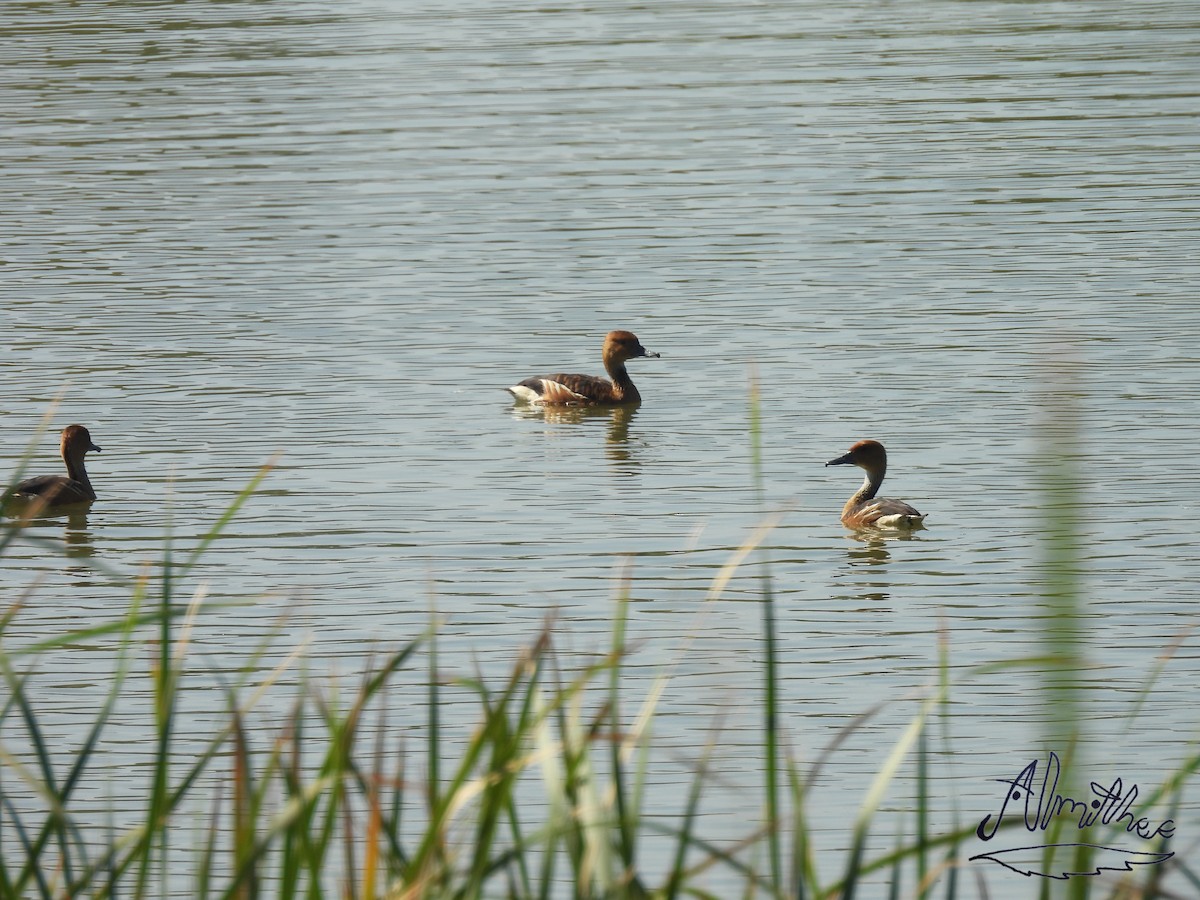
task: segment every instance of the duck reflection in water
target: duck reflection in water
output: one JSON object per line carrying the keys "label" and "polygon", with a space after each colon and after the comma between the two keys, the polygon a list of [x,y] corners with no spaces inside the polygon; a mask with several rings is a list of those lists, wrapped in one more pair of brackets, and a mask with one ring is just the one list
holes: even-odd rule
{"label": "duck reflection in water", "polygon": [[859,583],[855,584],[855,596],[860,600],[876,603],[890,600],[890,588],[894,585],[886,579],[887,573],[886,566],[891,560],[887,539],[880,535],[867,532],[856,532],[850,535],[851,544],[847,550],[847,571],[844,576]]}
{"label": "duck reflection in water", "polygon": [[[67,506],[49,507],[39,501],[16,501],[7,503],[4,508],[4,513],[11,520],[0,526],[1,530],[14,532],[37,531],[39,537],[45,537],[41,532],[55,523],[60,522],[64,524],[62,539],[64,552],[69,557],[80,559],[91,557],[95,552],[88,524],[88,508],[86,504],[75,504]],[[0,537],[0,543],[8,538]]]}
{"label": "duck reflection in water", "polygon": [[77,559],[92,557],[95,552],[91,533],[88,526],[88,511],[87,507],[76,506],[66,511],[66,520],[63,538],[66,554],[70,557]]}
{"label": "duck reflection in water", "polygon": [[838,573],[838,579],[844,579],[849,590],[846,596],[873,604],[891,601],[891,592],[898,584],[888,573],[888,564],[893,560],[889,548],[894,541],[921,541],[920,529],[886,529],[866,528],[845,533],[848,541],[845,570]]}
{"label": "duck reflection in water", "polygon": [[885,565],[891,560],[887,540],[878,535],[858,533],[851,536],[854,542],[847,551],[848,564],[852,567],[877,567]]}
{"label": "duck reflection in water", "polygon": [[608,406],[551,406],[520,404],[512,408],[514,417],[520,419],[536,419],[544,421],[548,424],[570,426],[599,424],[607,421],[606,446],[605,454],[609,460],[619,464],[635,462],[634,455],[631,451],[630,436],[630,425],[638,411],[637,405]]}

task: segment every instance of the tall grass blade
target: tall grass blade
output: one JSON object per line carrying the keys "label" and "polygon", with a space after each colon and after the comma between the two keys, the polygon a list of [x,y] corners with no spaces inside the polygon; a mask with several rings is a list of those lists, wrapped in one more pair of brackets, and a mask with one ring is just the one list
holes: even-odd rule
{"label": "tall grass blade", "polygon": [[810,840],[806,811],[807,786],[794,759],[789,759],[787,765],[788,782],[792,804],[791,891],[789,895],[797,900],[805,900],[819,895],[819,881]]}
{"label": "tall grass blade", "polygon": [[718,730],[707,743],[691,782],[685,805],[674,857],[668,871],[668,881],[663,893],[666,900],[675,900],[684,886],[687,852],[692,847],[693,830],[699,808],[703,787],[710,770],[711,759],[715,750]]}
{"label": "tall grass blade", "polygon": [[[1044,655],[1055,661],[1042,670],[1042,684],[1047,724],[1044,737],[1046,748],[1060,755],[1062,762],[1062,794],[1079,797],[1075,770],[1087,764],[1076,758],[1082,745],[1082,701],[1078,685],[1079,674],[1088,668],[1084,653],[1080,561],[1082,557],[1079,514],[1082,486],[1079,476],[1079,448],[1078,371],[1069,357],[1064,355],[1047,367],[1043,400],[1043,419],[1038,430],[1042,505],[1044,509],[1042,598],[1046,613],[1040,631]],[[1049,829],[1042,871],[1052,871],[1054,846],[1061,843],[1063,829],[1068,827],[1066,817],[1055,816]],[[1069,879],[1065,887],[1066,895],[1081,900],[1089,889],[1085,878]],[[1088,851],[1080,844],[1071,868],[1086,866]]]}
{"label": "tall grass blade", "polygon": [[632,876],[637,871],[636,850],[636,823],[627,793],[622,755],[623,743],[620,738],[623,728],[620,699],[620,686],[630,599],[630,575],[628,562],[621,572],[612,634],[611,651],[612,663],[608,670],[608,707],[610,739],[609,745],[620,856],[625,871]]}
{"label": "tall grass blade", "polygon": [[[765,812],[768,829],[768,850],[773,887],[777,893],[783,888],[781,855],[779,793],[779,763],[778,706],[776,629],[774,623],[774,599],[768,558],[765,548],[761,548],[763,637],[765,646],[764,675],[764,723],[763,727]],[[761,400],[757,375],[752,370],[750,379],[749,398],[750,431],[752,454],[752,470],[761,509],[765,499],[762,457],[762,437]]]}
{"label": "tall grass blade", "polygon": [[[442,739],[440,714],[441,702],[441,678],[438,668],[438,651],[436,611],[431,609],[430,620],[428,660],[427,738],[426,767],[426,806],[429,823],[433,823],[437,819],[436,811],[443,806],[440,756]],[[439,834],[436,840],[422,842],[423,850],[418,850],[412,863],[414,869],[412,876],[419,879],[424,878],[426,873],[440,867],[443,860],[441,838]],[[429,839],[434,838],[432,825],[428,834]]]}
{"label": "tall grass blade", "polygon": [[[54,840],[59,846],[59,865],[68,875],[72,870],[67,813],[62,792],[58,785],[43,732],[26,690],[29,674],[18,677],[9,666],[7,658],[0,654],[0,672],[9,688],[13,702],[19,712],[34,753],[35,773],[3,753],[0,758],[14,772],[25,775],[25,781],[42,797],[46,807],[46,820],[40,832],[31,843],[25,835],[25,828],[21,827],[22,842],[26,847],[26,862],[17,878],[16,888],[19,893],[34,875],[42,885],[40,860],[48,845]],[[14,824],[18,821],[13,811]]]}
{"label": "tall grass blade", "polygon": [[268,462],[261,467],[242,490],[238,494],[214,524],[201,538],[196,546],[181,565],[181,573],[186,573],[193,568],[212,544],[218,539],[240,510],[257,491],[259,486],[275,466],[280,454],[275,454]]}

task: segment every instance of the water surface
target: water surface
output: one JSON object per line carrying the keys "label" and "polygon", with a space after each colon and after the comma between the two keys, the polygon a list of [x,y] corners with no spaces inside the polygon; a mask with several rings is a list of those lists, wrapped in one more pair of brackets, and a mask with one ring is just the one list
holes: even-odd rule
{"label": "water surface", "polygon": [[[56,397],[52,429],[84,421],[105,450],[88,461],[100,498],[84,518],[47,520],[31,532],[66,544],[17,543],[3,558],[4,595],[30,598],[6,637],[15,645],[120,616],[137,573],[195,545],[262,464],[278,459],[263,488],[180,588],[251,604],[203,617],[194,634],[196,741],[224,704],[210,672],[232,673],[273,632],[277,649],[254,664],[264,670],[304,640],[309,674],[353,678],[374,648],[413,640],[437,612],[447,675],[502,674],[552,617],[564,651],[585,658],[608,647],[620,573],[629,570],[633,654],[626,677],[631,708],[664,665],[677,663],[655,730],[654,812],[677,814],[696,754],[719,720],[721,781],[703,807],[706,834],[730,843],[754,827],[761,810],[744,800],[759,763],[762,561],[740,571],[720,600],[704,604],[712,578],[766,513],[785,511],[765,553],[776,604],[786,738],[796,756],[810,762],[857,713],[890,699],[823,770],[818,829],[833,877],[860,797],[935,675],[941,639],[956,672],[1037,652],[1047,608],[1045,463],[1064,459],[1082,487],[1088,669],[1077,680],[1090,726],[1086,777],[1158,785],[1191,751],[1197,652],[1189,636],[1144,695],[1161,654],[1195,625],[1195,489],[1189,477],[1199,392],[1195,173],[1200,167],[1196,58],[1200,19],[1188,4],[953,2],[889,5],[685,2],[518,6],[501,3],[280,3],[103,4],[103,14],[58,4],[20,3],[5,16],[6,161],[0,219],[3,457],[10,472]],[[1048,712],[1036,673],[1005,670],[955,687],[949,754],[934,776],[945,821],[973,821],[992,810],[996,784],[1047,749]],[[514,408],[502,387],[543,371],[597,372],[604,332],[628,327],[663,358],[630,363],[646,403],[630,413],[534,414]],[[892,455],[886,491],[927,511],[930,528],[910,540],[862,540],[836,521],[859,473],[821,465],[864,436],[884,441]],[[79,711],[106,688],[112,650],[103,646],[46,657],[35,682],[64,743],[79,739]],[[141,684],[103,760],[112,773],[91,791],[98,817],[152,751]],[[761,389],[763,496],[754,487],[748,388]],[[898,824],[878,834],[911,829],[912,772],[888,796]],[[447,704],[452,726],[466,732],[476,711],[464,698]],[[55,434],[36,443],[37,472],[54,470]],[[1199,824],[1184,796],[1178,846]],[[985,872],[993,891],[1021,890],[999,870]]]}

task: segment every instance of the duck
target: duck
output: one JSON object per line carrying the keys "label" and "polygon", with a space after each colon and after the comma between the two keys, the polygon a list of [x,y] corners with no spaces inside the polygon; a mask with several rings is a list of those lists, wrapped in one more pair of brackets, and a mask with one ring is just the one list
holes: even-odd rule
{"label": "duck", "polygon": [[926,516],[904,501],[876,496],[884,479],[887,468],[887,455],[884,446],[876,440],[860,440],[851,446],[847,453],[826,463],[825,466],[844,465],[854,465],[863,469],[866,475],[863,485],[845,504],[841,517],[842,523],[850,528],[886,528],[909,529],[922,527]]}
{"label": "duck", "polygon": [[87,428],[76,423],[65,427],[61,435],[60,452],[67,469],[67,475],[46,475],[33,477],[19,482],[13,489],[13,496],[19,500],[34,500],[51,506],[93,502],[97,497],[86,472],[85,463],[85,453],[92,451],[100,452],[102,448],[94,443]]}
{"label": "duck", "polygon": [[602,352],[603,365],[612,381],[599,377],[575,374],[556,374],[529,378],[507,389],[518,401],[547,406],[593,406],[635,404],[641,403],[641,396],[626,371],[625,362],[634,358],[659,358],[661,354],[649,352],[632,332],[615,329],[606,335]]}

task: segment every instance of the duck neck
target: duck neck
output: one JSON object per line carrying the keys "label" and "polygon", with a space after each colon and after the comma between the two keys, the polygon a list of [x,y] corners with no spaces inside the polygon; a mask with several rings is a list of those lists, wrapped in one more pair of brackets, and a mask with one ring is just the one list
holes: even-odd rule
{"label": "duck neck", "polygon": [[64,461],[66,465],[68,476],[71,480],[83,484],[90,492],[91,488],[90,481],[86,472],[85,463],[85,452],[68,452],[63,455]]}
{"label": "duck neck", "polygon": [[881,471],[874,472],[867,471],[863,484],[851,499],[851,503],[855,505],[866,502],[874,498],[877,494],[883,481],[885,472]]}
{"label": "duck neck", "polygon": [[621,401],[636,402],[640,401],[640,395],[627,372],[624,362],[606,362],[606,368],[614,386],[614,392]]}

